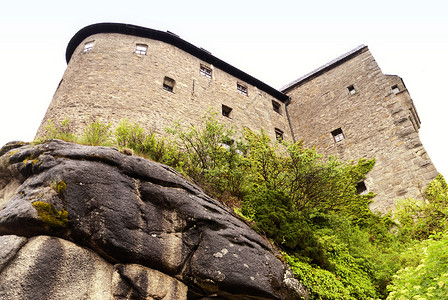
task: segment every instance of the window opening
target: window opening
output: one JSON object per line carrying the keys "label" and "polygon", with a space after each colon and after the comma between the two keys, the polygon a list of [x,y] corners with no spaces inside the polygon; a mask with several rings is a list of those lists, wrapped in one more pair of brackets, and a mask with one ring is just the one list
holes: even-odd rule
{"label": "window opening", "polygon": [[237,91],[241,94],[247,96],[248,96],[247,86],[237,83]]}
{"label": "window opening", "polygon": [[168,91],[170,92],[174,92],[175,80],[171,78],[165,76],[163,84],[163,89]]}
{"label": "window opening", "polygon": [[148,45],[144,44],[136,44],[135,53],[137,54],[146,55],[147,53]]}
{"label": "window opening", "polygon": [[392,91],[395,93],[393,94],[398,94],[400,91],[397,85],[393,85],[395,86],[392,86]]}
{"label": "window opening", "polygon": [[339,128],[331,132],[332,136],[333,136],[334,140],[336,143],[341,141],[345,138],[341,128]]}
{"label": "window opening", "polygon": [[277,140],[279,141],[283,140],[284,135],[283,131],[277,128],[275,128],[275,135]]}
{"label": "window opening", "polygon": [[206,66],[201,64],[200,67],[200,74],[201,74],[208,78],[212,78],[212,72],[211,68],[210,68]]}
{"label": "window opening", "polygon": [[350,95],[354,95],[356,92],[356,90],[353,85],[351,85],[347,87],[348,90]]}
{"label": "window opening", "polygon": [[222,105],[222,115],[228,118],[232,118],[231,117],[232,108],[229,107],[225,105]]}
{"label": "window opening", "polygon": [[86,42],[84,45],[84,47],[83,52],[85,53],[92,50],[93,49],[94,41],[88,41],[90,42]]}
{"label": "window opening", "polygon": [[272,100],[273,110],[278,113],[281,114],[281,104],[274,100]]}
{"label": "window opening", "polygon": [[357,183],[356,188],[357,194],[364,195],[368,193],[367,188],[364,182],[362,181]]}

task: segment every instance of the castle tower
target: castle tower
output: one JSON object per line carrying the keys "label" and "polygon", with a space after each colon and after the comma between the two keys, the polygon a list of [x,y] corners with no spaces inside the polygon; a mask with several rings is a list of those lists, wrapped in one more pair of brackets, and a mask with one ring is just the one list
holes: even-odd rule
{"label": "castle tower", "polygon": [[303,139],[305,146],[316,146],[319,152],[329,155],[335,155],[345,160],[357,160],[361,158],[376,158],[376,164],[365,182],[359,183],[359,190],[373,191],[378,194],[371,205],[371,210],[385,212],[393,208],[397,199],[408,197],[421,198],[421,189],[437,176],[437,172],[419,138],[420,120],[411,98],[401,78],[397,76],[384,75],[367,47],[362,45],[280,89],[292,98],[288,108],[292,130],[297,141]]}
{"label": "castle tower", "polygon": [[219,113],[219,120],[233,126],[241,133],[244,126],[258,132],[261,128],[274,139],[279,134],[290,140],[291,134],[285,110],[286,95],[238,69],[215,57],[205,50],[197,47],[183,40],[174,34],[131,25],[108,23],[89,25],[81,30],[69,41],[66,53],[67,68],[37,133],[37,137],[42,137],[45,133],[44,127],[49,119],[58,124],[66,117],[71,120],[71,125],[76,132],[80,133],[87,124],[97,117],[103,122],[111,122],[114,129],[123,118],[138,123],[146,129],[164,133],[164,128],[172,126],[174,121],[180,121],[183,126],[203,124],[201,117],[209,110]]}

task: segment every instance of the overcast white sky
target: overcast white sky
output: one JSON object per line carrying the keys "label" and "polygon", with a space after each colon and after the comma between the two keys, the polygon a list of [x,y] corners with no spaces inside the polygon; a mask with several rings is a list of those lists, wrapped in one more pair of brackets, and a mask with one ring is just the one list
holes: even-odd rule
{"label": "overcast white sky", "polygon": [[207,49],[214,55],[274,87],[279,88],[361,44],[367,44],[384,73],[398,75],[402,77],[413,99],[422,122],[420,133],[421,140],[440,173],[448,176],[447,136],[448,130],[448,95],[444,88],[448,83],[448,0],[406,1],[347,1],[343,0],[313,1],[284,0],[270,1],[193,1],[110,1],[80,0],[75,1],[24,0],[2,2],[0,17],[0,145],[12,140],[32,141],[66,67],[65,49],[72,36],[83,27],[97,22],[116,22],[133,24],[160,30],[170,30],[194,45]]}

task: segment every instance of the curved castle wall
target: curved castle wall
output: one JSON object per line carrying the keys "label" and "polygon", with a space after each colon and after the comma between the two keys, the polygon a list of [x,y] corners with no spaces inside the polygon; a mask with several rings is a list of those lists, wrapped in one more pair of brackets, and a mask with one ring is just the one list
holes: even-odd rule
{"label": "curved castle wall", "polygon": [[[232,125],[241,133],[244,126],[256,131],[263,129],[274,139],[276,127],[284,133],[284,138],[290,138],[291,134],[286,116],[284,102],[288,97],[252,77],[214,57],[207,52],[188,43],[169,33],[146,29],[149,34],[129,30],[129,25],[124,25],[126,33],[106,31],[121,31],[122,27],[109,30],[99,29],[106,32],[76,34],[70,43],[67,52],[68,66],[38,131],[37,137],[44,136],[44,126],[49,119],[58,124],[66,117],[72,121],[73,129],[79,133],[95,117],[100,117],[103,122],[111,122],[114,129],[122,119],[128,119],[132,122],[136,122],[147,129],[162,133],[166,127],[172,126],[174,121],[179,121],[185,126],[201,124],[203,115],[210,110],[217,112],[219,120]],[[273,109],[273,101],[279,105],[278,112]],[[132,26],[132,29],[144,29]]]}

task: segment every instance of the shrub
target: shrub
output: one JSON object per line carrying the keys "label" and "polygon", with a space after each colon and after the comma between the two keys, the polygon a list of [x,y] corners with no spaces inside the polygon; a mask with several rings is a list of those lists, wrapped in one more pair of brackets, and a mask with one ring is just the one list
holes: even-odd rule
{"label": "shrub", "polygon": [[59,124],[54,124],[51,119],[47,119],[47,123],[44,127],[45,131],[44,139],[61,139],[67,141],[75,141],[76,138],[70,126],[71,122],[67,117]]}
{"label": "shrub", "polygon": [[99,118],[96,118],[95,121],[88,124],[84,131],[83,138],[84,143],[95,146],[100,145],[104,145],[110,143],[112,135],[112,132],[110,131],[111,125],[110,123],[106,124],[100,122]]}

